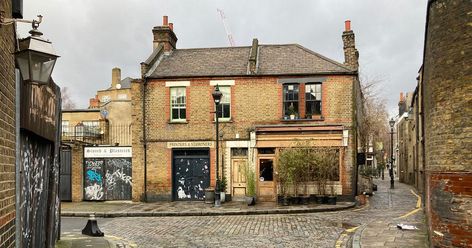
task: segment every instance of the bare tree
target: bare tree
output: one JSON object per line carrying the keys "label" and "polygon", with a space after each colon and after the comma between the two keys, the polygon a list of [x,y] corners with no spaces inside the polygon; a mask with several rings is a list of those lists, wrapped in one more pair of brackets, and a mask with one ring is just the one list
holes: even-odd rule
{"label": "bare tree", "polygon": [[74,109],[76,106],[75,102],[72,100],[67,87],[63,87],[62,89],[61,87],[61,93],[62,109]]}
{"label": "bare tree", "polygon": [[378,77],[374,78],[370,78],[364,75],[361,79],[361,85],[363,96],[363,111],[359,129],[360,133],[360,145],[364,151],[368,151],[369,146],[372,145],[375,151],[376,147],[376,143],[381,142],[386,145],[388,141],[388,113],[386,109],[386,100],[380,95],[380,87],[383,80]]}

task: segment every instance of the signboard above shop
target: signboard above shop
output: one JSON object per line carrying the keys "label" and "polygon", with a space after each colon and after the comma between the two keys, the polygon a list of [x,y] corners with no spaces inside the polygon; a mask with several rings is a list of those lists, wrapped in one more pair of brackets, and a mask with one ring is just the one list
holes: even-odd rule
{"label": "signboard above shop", "polygon": [[132,147],[125,147],[110,146],[106,147],[85,147],[84,150],[84,158],[127,158],[132,157]]}

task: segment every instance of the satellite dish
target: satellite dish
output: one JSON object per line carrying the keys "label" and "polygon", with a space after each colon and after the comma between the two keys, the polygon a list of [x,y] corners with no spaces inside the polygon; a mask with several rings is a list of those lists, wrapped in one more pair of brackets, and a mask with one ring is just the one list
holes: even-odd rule
{"label": "satellite dish", "polygon": [[121,89],[121,84],[117,83],[119,84],[116,84],[116,89]]}
{"label": "satellite dish", "polygon": [[107,119],[109,113],[108,112],[106,109],[103,109],[100,111],[103,118],[106,119]]}

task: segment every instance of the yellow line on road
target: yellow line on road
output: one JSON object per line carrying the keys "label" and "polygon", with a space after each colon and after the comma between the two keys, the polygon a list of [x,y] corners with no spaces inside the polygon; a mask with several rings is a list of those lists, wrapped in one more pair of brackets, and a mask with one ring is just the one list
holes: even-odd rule
{"label": "yellow line on road", "polygon": [[361,226],[356,226],[358,227],[352,227],[354,228],[347,229],[341,233],[338,239],[337,239],[335,247],[337,248],[341,248],[343,244],[343,241],[348,234],[348,233],[352,233],[353,232],[358,228]]}
{"label": "yellow line on road", "polygon": [[417,201],[416,208],[420,208],[421,206],[421,196],[420,196],[417,194],[412,190],[410,190],[412,194],[413,194],[418,198]]}
{"label": "yellow line on road", "polygon": [[408,213],[394,219],[400,219],[405,218],[409,216],[414,214],[419,211],[422,210],[421,205],[421,196],[420,196],[417,194],[412,190],[410,190],[412,194],[416,196],[417,197],[417,201],[416,208],[413,210],[409,212]]}
{"label": "yellow line on road", "polygon": [[355,227],[354,227],[346,230],[346,232],[350,233],[355,231],[355,230],[359,228],[359,226]]}

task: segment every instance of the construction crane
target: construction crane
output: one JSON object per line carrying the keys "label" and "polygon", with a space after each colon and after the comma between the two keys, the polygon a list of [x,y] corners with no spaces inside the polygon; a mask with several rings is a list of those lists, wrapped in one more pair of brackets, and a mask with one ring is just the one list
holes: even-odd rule
{"label": "construction crane", "polygon": [[217,11],[220,15],[221,18],[227,35],[231,47],[235,46],[235,43],[230,30],[226,22],[226,18],[224,13],[223,10],[219,9],[217,9]]}

